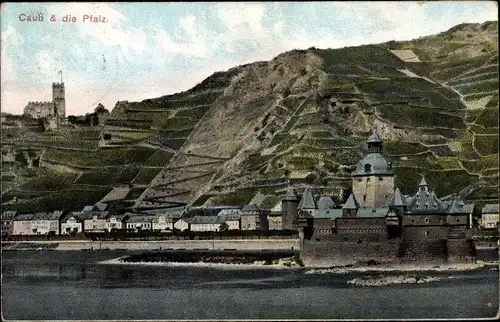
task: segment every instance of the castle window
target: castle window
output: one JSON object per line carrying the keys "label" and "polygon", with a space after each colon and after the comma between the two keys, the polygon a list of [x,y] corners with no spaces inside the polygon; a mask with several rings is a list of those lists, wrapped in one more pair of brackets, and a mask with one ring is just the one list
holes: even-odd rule
{"label": "castle window", "polygon": [[362,179],[360,178],[358,178],[358,182],[362,182]]}
{"label": "castle window", "polygon": [[379,177],[379,179],[378,177],[379,181],[383,181],[383,177]]}
{"label": "castle window", "polygon": [[424,219],[425,223],[429,223],[429,219],[427,218]]}
{"label": "castle window", "polygon": [[367,178],[367,182],[370,182],[370,178]]}
{"label": "castle window", "polygon": [[369,164],[365,164],[364,169],[365,167],[365,172],[370,172],[371,170],[371,165]]}
{"label": "castle window", "polygon": [[364,194],[363,197],[363,201],[366,201],[366,194]]}
{"label": "castle window", "polygon": [[425,236],[428,236],[428,231],[426,231],[424,232]]}
{"label": "castle window", "polygon": [[455,220],[458,222],[460,222],[460,219],[458,218]]}

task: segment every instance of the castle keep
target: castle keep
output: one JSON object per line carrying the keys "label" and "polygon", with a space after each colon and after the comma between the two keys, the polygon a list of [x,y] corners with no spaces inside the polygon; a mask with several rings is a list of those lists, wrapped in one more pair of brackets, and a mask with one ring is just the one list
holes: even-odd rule
{"label": "castle keep", "polygon": [[[383,263],[418,262],[446,263],[451,262],[466,262],[474,260],[474,248],[468,234],[474,204],[467,204],[457,196],[451,200],[441,200],[430,187],[423,176],[413,195],[403,195],[394,183],[395,176],[391,161],[383,153],[382,141],[374,131],[367,140],[367,153],[357,165],[352,174],[352,193],[342,206],[336,206],[330,197],[323,196],[316,202],[312,189],[306,188],[298,202],[293,198],[295,194],[291,188],[283,199],[284,218],[297,214],[300,240],[300,256],[306,266],[324,267],[342,265],[348,265],[372,261]],[[286,222],[294,222],[290,217]]]}
{"label": "castle keep", "polygon": [[34,118],[45,118],[51,116],[57,116],[63,119],[66,117],[65,108],[65,90],[64,83],[62,82],[60,83],[52,83],[52,101],[48,102],[44,102],[32,101],[28,102],[24,109],[24,114],[30,116]]}

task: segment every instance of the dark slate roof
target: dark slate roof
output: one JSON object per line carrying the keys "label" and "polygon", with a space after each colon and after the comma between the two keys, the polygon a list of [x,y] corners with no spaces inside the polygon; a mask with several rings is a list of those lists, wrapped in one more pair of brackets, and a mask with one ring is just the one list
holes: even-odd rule
{"label": "dark slate roof", "polygon": [[388,214],[389,210],[389,208],[363,208],[359,209],[356,215],[356,217],[365,218],[380,218],[384,217]]}
{"label": "dark slate roof", "polygon": [[415,213],[427,212],[431,212],[444,213],[449,208],[449,204],[440,200],[436,195],[434,191],[429,191],[428,186],[426,185],[419,185],[419,190],[414,196],[409,199],[408,208],[408,212]]}
{"label": "dark slate roof", "polygon": [[69,218],[74,217],[77,221],[81,221],[82,219],[82,213],[80,212],[69,212],[61,218],[61,222],[66,222]]}
{"label": "dark slate roof", "polygon": [[447,212],[451,214],[459,214],[467,213],[466,209],[465,208],[465,203],[459,198],[457,198],[453,200],[453,201]]}
{"label": "dark slate roof", "polygon": [[17,211],[6,211],[2,213],[1,219],[4,220],[11,220],[17,215]]}
{"label": "dark slate roof", "polygon": [[419,183],[419,187],[424,186],[428,186],[428,185],[425,179],[425,176],[422,176],[421,182]]}
{"label": "dark slate roof", "polygon": [[367,143],[380,143],[382,142],[380,138],[376,132],[377,131],[373,131],[372,133],[367,140]]}
{"label": "dark slate roof", "polygon": [[13,220],[16,221],[28,221],[32,220],[35,215],[33,214],[17,214],[19,215],[15,216]]}
{"label": "dark slate roof", "polygon": [[486,204],[482,209],[482,213],[498,213],[499,211],[499,205],[498,203],[496,204]]}
{"label": "dark slate roof", "polygon": [[316,203],[315,203],[311,188],[310,187],[306,187],[298,206],[298,209],[302,210],[311,209],[316,209]]}
{"label": "dark slate roof", "polygon": [[95,207],[100,211],[105,211],[108,205],[109,204],[99,202],[95,204]]}
{"label": "dark slate roof", "polygon": [[112,218],[116,218],[118,220],[122,221],[127,218],[131,216],[130,215],[126,213],[122,214],[114,214],[107,216],[106,220],[107,219],[108,220]]}
{"label": "dark slate roof", "polygon": [[62,217],[64,213],[65,212],[61,210],[57,210],[52,213],[50,213],[47,219],[52,220],[60,220]]}
{"label": "dark slate roof", "polygon": [[261,210],[257,205],[253,204],[248,204],[250,205],[245,205],[242,210],[242,211],[244,214],[248,212],[260,212]]}
{"label": "dark slate roof", "polygon": [[288,187],[286,194],[282,197],[282,200],[287,201],[298,201],[299,198],[295,191],[292,187]]}
{"label": "dark slate roof", "polygon": [[[370,152],[357,164],[356,168],[352,174],[353,176],[376,175],[391,175],[395,173],[392,167],[392,162],[385,156],[381,153],[377,152]],[[366,171],[366,165],[370,165],[370,171]]]}
{"label": "dark slate roof", "polygon": [[224,220],[222,220],[217,216],[196,216],[192,218],[191,219],[189,223],[192,224],[215,224],[224,222]]}
{"label": "dark slate roof", "polygon": [[356,199],[353,193],[351,193],[349,197],[343,206],[342,209],[359,209],[359,204]]}
{"label": "dark slate roof", "polygon": [[83,212],[89,212],[93,211],[94,207],[95,206],[89,205],[87,206],[85,206],[82,211]]}
{"label": "dark slate roof", "polygon": [[106,219],[109,213],[109,211],[92,211],[90,212],[82,212],[82,219],[87,220],[91,219],[95,216],[97,216],[98,219]]}
{"label": "dark slate roof", "polygon": [[318,201],[318,210],[322,210],[331,209],[335,208],[336,206],[333,200],[328,196],[321,196],[319,200]]}
{"label": "dark slate roof", "polygon": [[43,212],[38,212],[40,213],[36,213],[33,217],[32,220],[49,220],[50,214],[51,213]]}
{"label": "dark slate roof", "polygon": [[402,192],[398,189],[400,188],[396,188],[394,195],[391,201],[390,205],[395,207],[406,206],[405,199],[401,193]]}
{"label": "dark slate roof", "polygon": [[147,222],[151,222],[154,216],[146,215],[132,215],[125,221],[128,223],[136,223]]}
{"label": "dark slate roof", "polygon": [[229,221],[234,220],[238,220],[241,218],[242,212],[241,210],[237,209],[223,209],[216,215],[220,218],[224,218],[224,220]]}
{"label": "dark slate roof", "polygon": [[317,210],[314,217],[316,219],[333,219],[342,217],[342,209],[335,209],[331,208],[329,209]]}

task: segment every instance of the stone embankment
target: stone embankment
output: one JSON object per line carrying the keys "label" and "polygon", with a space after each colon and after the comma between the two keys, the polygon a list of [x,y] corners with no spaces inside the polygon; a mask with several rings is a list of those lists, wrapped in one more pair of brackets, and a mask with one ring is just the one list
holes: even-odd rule
{"label": "stone embankment", "polygon": [[157,250],[162,249],[166,250],[170,249],[185,250],[295,250],[299,250],[299,239],[285,239],[253,240],[244,239],[246,240],[174,240],[152,241],[89,241],[85,240],[49,241],[30,241],[2,242],[2,249],[5,250],[105,250]]}

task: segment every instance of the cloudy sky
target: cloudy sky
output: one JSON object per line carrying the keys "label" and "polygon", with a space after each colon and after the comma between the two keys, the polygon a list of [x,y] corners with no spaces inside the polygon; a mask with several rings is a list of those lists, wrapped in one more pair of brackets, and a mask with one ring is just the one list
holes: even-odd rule
{"label": "cloudy sky", "polygon": [[[59,70],[63,70],[63,78],[66,85],[67,115],[90,113],[99,101],[111,110],[118,100],[135,101],[185,90],[195,85],[214,72],[251,62],[270,59],[287,50],[308,48],[314,46],[320,48],[334,48],[397,40],[407,40],[444,31],[462,22],[479,23],[489,20],[497,20],[498,9],[495,2],[484,1],[428,2],[307,2],[177,3],[3,3],[1,8],[1,108],[3,112],[22,113],[27,101],[51,100],[51,83],[60,80]],[[44,20],[40,22],[20,21],[28,14],[42,12]],[[106,17],[106,22],[91,23],[82,21],[83,15]],[[75,23],[60,21],[66,14],[77,18]],[[52,14],[57,19],[53,22],[49,21]]]}

